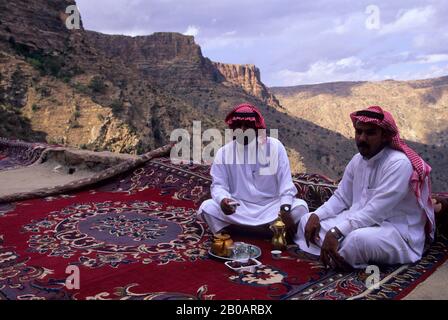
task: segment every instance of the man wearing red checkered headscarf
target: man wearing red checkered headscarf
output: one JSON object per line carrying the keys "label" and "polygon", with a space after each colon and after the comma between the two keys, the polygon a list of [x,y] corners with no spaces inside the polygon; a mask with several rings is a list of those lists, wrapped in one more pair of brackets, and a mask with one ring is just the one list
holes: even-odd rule
{"label": "man wearing red checkered headscarf", "polygon": [[328,201],[314,212],[303,217],[299,229],[300,237],[298,244],[302,250],[312,254],[319,255],[324,264],[342,267],[365,267],[369,264],[403,264],[418,261],[422,255],[426,240],[432,241],[434,236],[434,211],[431,199],[430,174],[431,168],[421,157],[401,140],[397,126],[391,114],[380,107],[374,106],[360,111],[354,112],[350,116],[355,128],[355,140],[360,154],[355,155],[348,165],[336,192]]}
{"label": "man wearing red checkered headscarf", "polygon": [[232,129],[236,129],[238,126],[238,122],[249,122],[253,123],[253,127],[256,129],[266,129],[265,121],[261,113],[258,108],[252,105],[248,104],[242,104],[237,106],[226,116],[225,121],[228,126]]}
{"label": "man wearing red checkered headscarf", "polygon": [[[366,110],[355,112],[350,115],[354,126],[358,122],[375,124],[383,129],[390,134],[391,138],[389,146],[394,149],[405,153],[409,160],[410,160],[414,170],[411,179],[410,183],[418,199],[421,198],[422,190],[429,181],[428,177],[431,171],[431,168],[415,151],[408,147],[400,137],[397,125],[391,114],[378,106],[372,106]],[[429,197],[426,199],[421,199],[423,201],[430,201]]]}
{"label": "man wearing red checkered headscarf", "polygon": [[[266,128],[265,120],[257,107],[249,104],[237,105],[226,117],[225,122],[234,133],[236,139],[228,143],[218,150],[211,168],[211,174],[213,181],[211,188],[212,199],[207,200],[202,203],[198,211],[198,216],[206,222],[213,233],[217,233],[236,225],[240,229],[266,229],[281,214],[286,226],[290,241],[295,236],[300,218],[309,211],[306,202],[295,197],[297,190],[292,180],[289,162],[285,148],[279,140],[272,137],[267,138],[263,132]],[[266,166],[268,162],[263,160],[269,158],[271,163],[277,163],[271,173]],[[240,162],[235,161],[239,154],[238,149],[242,149]],[[253,129],[254,134],[250,137],[244,135]],[[251,163],[250,156],[256,154],[255,161]],[[258,135],[260,129],[262,134]],[[244,139],[239,139],[240,135]]]}

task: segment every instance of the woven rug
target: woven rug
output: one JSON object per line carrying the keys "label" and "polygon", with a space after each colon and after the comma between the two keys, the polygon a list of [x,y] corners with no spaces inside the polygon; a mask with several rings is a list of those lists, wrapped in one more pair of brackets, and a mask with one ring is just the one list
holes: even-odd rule
{"label": "woven rug", "polygon": [[[209,197],[210,178],[209,167],[191,164],[172,165],[168,158],[157,158],[136,169],[90,188],[66,194],[0,205],[0,299],[219,299],[401,299],[448,258],[448,240],[442,239],[434,244],[419,264],[381,268],[381,285],[379,290],[369,291],[365,285],[366,274],[362,271],[341,273],[325,270],[320,263],[296,259],[292,254],[295,248],[291,247],[282,260],[273,260],[269,254],[271,248],[268,240],[249,238],[235,238],[259,246],[263,251],[259,259],[263,264],[255,272],[239,275],[227,268],[222,261],[211,259],[208,254],[212,237],[205,225],[195,219],[195,212],[201,202]],[[335,187],[331,181],[318,175],[294,176],[301,195],[316,205],[330,196]],[[80,288],[69,290],[65,284],[70,274],[69,265],[79,268]]]}
{"label": "woven rug", "polygon": [[48,147],[47,145],[38,143],[31,144],[20,141],[13,141],[2,138],[0,138],[0,170],[7,170],[14,169],[30,165],[38,160],[43,151]]}

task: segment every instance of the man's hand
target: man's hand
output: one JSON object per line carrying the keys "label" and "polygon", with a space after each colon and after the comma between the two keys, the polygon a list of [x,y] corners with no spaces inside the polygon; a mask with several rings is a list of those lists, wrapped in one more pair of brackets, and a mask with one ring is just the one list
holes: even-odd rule
{"label": "man's hand", "polygon": [[342,270],[350,270],[351,268],[342,256],[338,253],[339,243],[336,237],[329,231],[326,235],[321,248],[321,252],[320,259],[326,268],[327,267],[338,268]]}
{"label": "man's hand", "polygon": [[432,200],[436,214],[448,214],[448,200],[447,198],[437,197],[433,197]]}
{"label": "man's hand", "polygon": [[221,202],[220,206],[221,206],[222,211],[227,215],[231,215],[235,213],[236,209],[236,207],[229,204],[230,203],[234,202],[234,200],[228,198],[224,198]]}
{"label": "man's hand", "polygon": [[289,205],[282,205],[280,209],[280,216],[283,222],[285,223],[286,231],[288,242],[292,243],[295,236],[297,232],[297,225],[294,221],[291,215],[291,206]]}
{"label": "man's hand", "polygon": [[315,214],[314,213],[310,215],[310,216],[305,227],[305,237],[306,243],[308,247],[310,246],[310,242],[313,244],[317,245],[317,241],[321,238],[319,238],[319,233],[321,228],[320,221],[319,217]]}

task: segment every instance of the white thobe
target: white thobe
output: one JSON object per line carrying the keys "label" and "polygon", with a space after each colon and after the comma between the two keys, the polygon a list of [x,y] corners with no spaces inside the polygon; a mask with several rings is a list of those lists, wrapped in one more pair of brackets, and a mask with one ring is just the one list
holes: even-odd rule
{"label": "white thobe", "polygon": [[[211,187],[211,194],[212,198],[202,203],[198,211],[199,216],[205,220],[214,234],[230,224],[250,226],[257,226],[271,223],[278,217],[281,205],[291,205],[291,213],[294,220],[297,224],[301,217],[308,212],[308,207],[305,201],[295,197],[297,190],[292,180],[289,161],[285,148],[281,142],[274,138],[268,137],[264,143],[258,145],[258,149],[254,149],[256,144],[255,140],[244,147],[235,141],[230,142],[218,150],[211,168],[211,175],[213,179]],[[234,199],[240,204],[233,215],[225,215],[220,207],[221,201],[225,198]],[[238,148],[244,148],[244,158],[238,158]],[[259,155],[252,160],[248,154],[253,155],[254,151]],[[269,166],[274,170],[268,171]],[[270,162],[267,161],[270,156]]]}
{"label": "white thobe", "polygon": [[316,255],[320,255],[320,246],[330,228],[337,227],[345,237],[339,248],[339,252],[350,265],[362,268],[372,263],[381,264],[399,264],[415,262],[421,258],[424,248],[426,238],[425,234],[426,212],[433,210],[429,206],[425,208],[420,205],[410,184],[410,179],[413,172],[412,164],[404,153],[387,147],[370,159],[366,159],[359,154],[355,155],[346,168],[344,175],[334,195],[315,212],[321,220],[321,230],[319,236],[318,246],[311,244],[309,248],[304,241],[304,229],[310,214],[302,218],[295,241],[302,250]]}

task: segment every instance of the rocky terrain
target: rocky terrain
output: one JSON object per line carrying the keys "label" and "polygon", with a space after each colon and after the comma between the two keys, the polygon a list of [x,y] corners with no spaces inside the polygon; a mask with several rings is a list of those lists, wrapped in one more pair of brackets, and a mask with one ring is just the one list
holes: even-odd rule
{"label": "rocky terrain", "polygon": [[342,82],[292,87],[274,88],[270,89],[280,100],[282,105],[293,115],[313,122],[324,127],[340,133],[349,138],[353,138],[352,126],[347,117],[349,113],[369,105],[378,105],[383,106],[393,114],[401,131],[403,138],[439,147],[448,143],[448,136],[441,133],[448,128],[448,77],[414,81],[396,81],[390,80],[378,82]]}
{"label": "rocky terrain", "polygon": [[241,86],[244,90],[246,92],[264,101],[273,106],[280,107],[279,102],[275,96],[268,90],[261,80],[260,70],[254,65],[247,65],[227,64],[216,62],[213,63],[226,80],[238,86]]}
{"label": "rocky terrain", "polygon": [[[158,33],[142,37],[112,36],[84,30],[68,30],[65,26],[65,8],[74,1],[36,1],[31,4],[25,1],[6,1],[0,3],[0,103],[2,112],[12,113],[1,122],[0,131],[1,136],[27,138],[26,134],[20,134],[11,129],[19,122],[30,130],[28,140],[44,138],[49,142],[97,150],[140,153],[167,143],[172,129],[192,127],[192,120],[202,120],[204,127],[223,127],[221,118],[235,104],[246,101],[266,106],[280,107],[259,79],[259,71],[253,66],[240,66],[228,79],[213,62],[203,56],[201,50],[192,37],[174,33]],[[236,80],[244,77],[248,86],[241,86]]]}
{"label": "rocky terrain", "polygon": [[[269,127],[279,129],[280,138],[286,145],[290,155],[293,171],[319,172],[332,178],[340,178],[346,164],[356,151],[347,119],[349,109],[374,102],[396,107],[390,101],[401,102],[405,101],[415,109],[402,108],[399,126],[409,128],[403,135],[426,154],[436,173],[435,186],[439,189],[448,190],[445,168],[446,128],[442,124],[446,110],[446,96],[443,82],[416,82],[405,91],[406,84],[392,91],[383,83],[326,84],[301,88],[279,88],[269,89],[262,83],[259,69],[252,65],[233,65],[214,62],[203,56],[193,37],[174,33],[155,33],[151,35],[135,37],[103,34],[83,29],[70,30],[65,27],[66,7],[75,3],[70,0],[0,1],[0,136],[35,141],[45,141],[84,149],[139,154],[166,144],[173,129],[184,128],[191,131],[193,119],[202,121],[202,130],[213,127],[224,129],[223,117],[236,104],[247,102],[257,105],[265,116]],[[433,117],[440,117],[440,122],[434,122]],[[417,92],[422,98],[416,103]],[[355,90],[366,87],[365,92]],[[416,113],[418,107],[423,111]]]}

